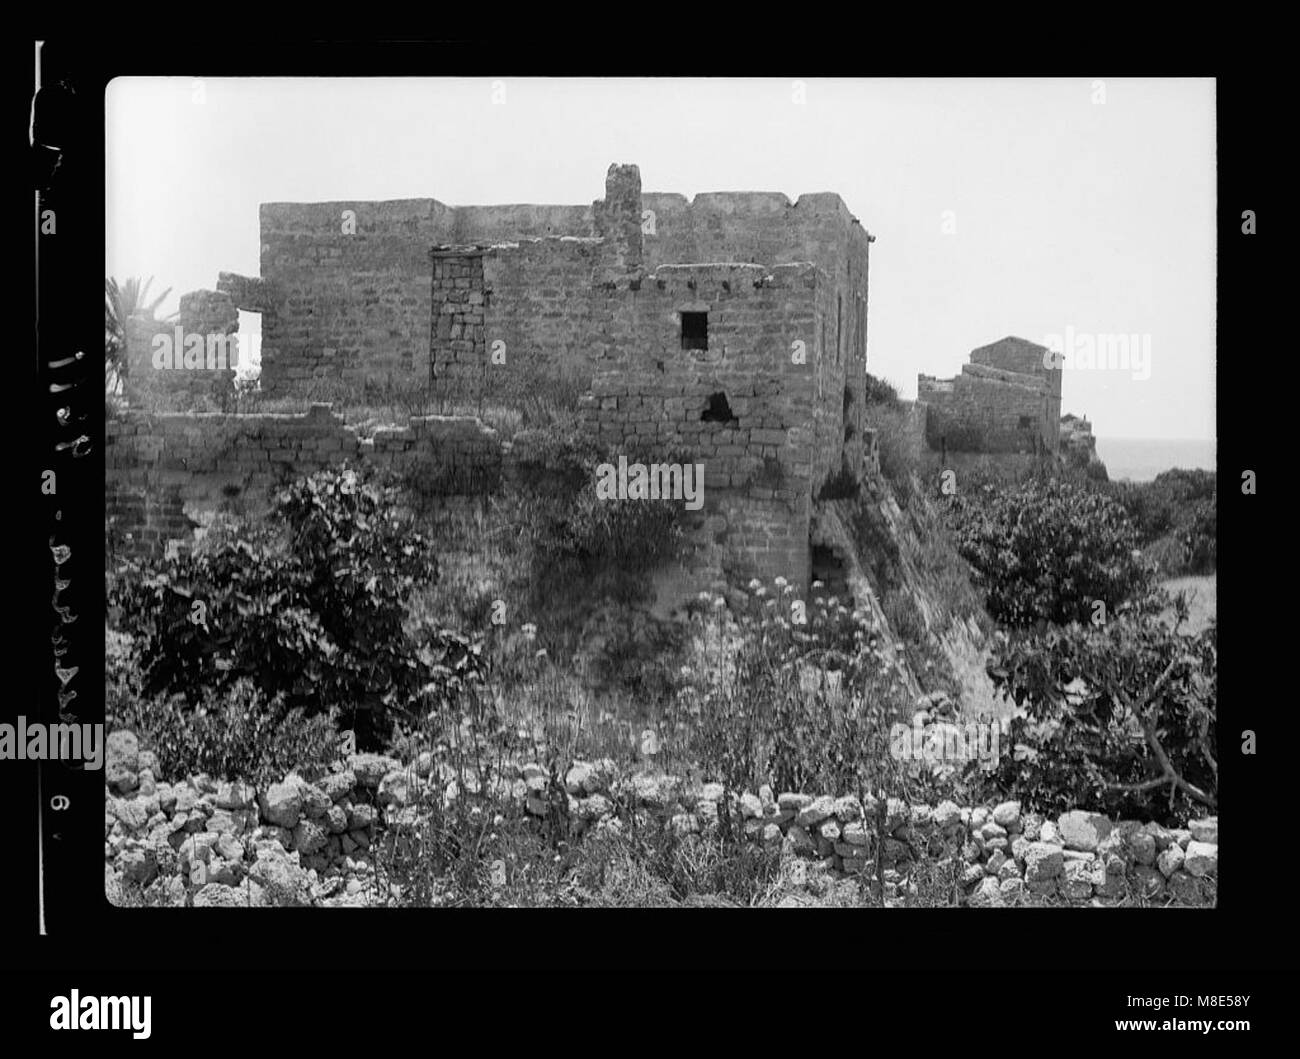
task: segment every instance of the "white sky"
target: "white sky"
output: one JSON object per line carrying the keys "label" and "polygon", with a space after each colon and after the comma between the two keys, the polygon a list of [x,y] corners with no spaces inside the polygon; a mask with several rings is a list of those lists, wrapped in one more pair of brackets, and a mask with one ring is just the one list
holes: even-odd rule
{"label": "white sky", "polygon": [[1102,104],[1092,79],[806,79],[802,105],[787,79],[502,79],[504,103],[494,103],[491,79],[214,79],[203,82],[200,104],[191,79],[123,78],[110,83],[106,99],[108,276],[155,276],[153,291],[174,288],[163,310],[174,309],[180,292],[215,286],[218,270],[258,275],[260,202],[435,198],[447,204],[588,203],[600,197],[610,162],[637,163],[645,191],[696,193],[706,191],[838,192],[871,234],[868,369],[915,397],[917,372],[947,377],[959,371],[971,349],[1012,333],[1042,343],[1050,333],[1149,335],[1150,378],[1137,380],[1131,371],[1066,370],[1063,411],[1087,414],[1100,437],[1214,438],[1215,267],[1215,84],[1209,79],[1106,79]]}

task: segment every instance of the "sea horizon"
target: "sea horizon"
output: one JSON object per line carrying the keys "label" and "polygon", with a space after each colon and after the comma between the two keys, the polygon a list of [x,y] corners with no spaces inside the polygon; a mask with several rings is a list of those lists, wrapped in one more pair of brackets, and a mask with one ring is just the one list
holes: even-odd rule
{"label": "sea horizon", "polygon": [[1178,438],[1115,438],[1097,437],[1096,442],[1097,455],[1105,465],[1110,479],[1114,481],[1127,480],[1137,482],[1150,481],[1165,471],[1173,469],[1216,469],[1216,439]]}

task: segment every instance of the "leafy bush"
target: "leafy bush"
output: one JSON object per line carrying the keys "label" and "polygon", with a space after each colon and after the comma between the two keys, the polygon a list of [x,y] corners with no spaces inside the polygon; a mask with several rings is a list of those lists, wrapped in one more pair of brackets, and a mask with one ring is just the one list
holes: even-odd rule
{"label": "leafy bush", "polygon": [[432,676],[416,651],[420,644],[404,631],[406,603],[413,589],[436,578],[437,568],[429,543],[400,510],[393,488],[345,468],[315,473],[281,492],[267,525],[240,523],[235,533],[215,534],[204,549],[172,558],[148,560],[116,586],[112,603],[121,607],[123,628],[134,635],[145,694],[180,692],[195,707],[207,690],[220,691],[247,677],[269,697],[283,695],[290,708],[302,708],[308,716],[334,709],[352,712],[359,741],[371,746],[389,729],[391,711],[407,711]]}
{"label": "leafy bush", "polygon": [[1103,462],[1096,460],[1088,463],[1083,472],[1086,478],[1092,481],[1100,483],[1109,483],[1109,473]]}
{"label": "leafy bush", "polygon": [[1196,513],[1190,526],[1183,534],[1181,540],[1184,568],[1188,574],[1200,575],[1214,572],[1217,567],[1217,513],[1212,503]]}
{"label": "leafy bush", "polygon": [[952,496],[949,511],[960,554],[971,564],[986,592],[990,616],[1007,625],[1021,627],[1044,621],[1061,624],[1092,619],[1094,601],[1102,601],[1109,612],[1148,587],[1152,572],[1141,560],[1137,535],[1122,506],[1106,495],[1061,480],[1031,481],[1003,490],[986,488],[973,498],[969,493]]}
{"label": "leafy bush", "polygon": [[630,695],[641,709],[655,706],[667,700],[677,689],[679,681],[672,663],[682,648],[683,635],[679,623],[657,619],[643,610],[606,603],[599,605],[583,627],[579,649],[583,656],[591,659],[585,673],[597,688],[618,688]]}
{"label": "leafy bush", "polygon": [[1189,505],[1202,501],[1213,501],[1217,492],[1215,472],[1175,469],[1161,473],[1151,482],[1118,482],[1113,487],[1115,497],[1125,508],[1133,520],[1144,543],[1157,539],[1184,521],[1184,513]]}
{"label": "leafy bush", "polygon": [[242,679],[219,691],[207,689],[194,707],[181,696],[159,696],[151,700],[111,696],[107,716],[112,725],[134,731],[146,747],[156,753],[160,776],[174,779],[201,773],[228,780],[246,779],[260,785],[281,780],[292,770],[313,781],[326,773],[340,756],[333,712],[308,717],[301,708],[288,709],[281,694],[269,700],[250,680]]}
{"label": "leafy bush", "polygon": [[648,571],[680,554],[684,540],[682,500],[598,500],[594,484],[599,463],[617,464],[620,455],[626,455],[629,463],[687,462],[671,451],[652,454],[621,449],[603,450],[583,438],[552,437],[547,443],[543,473],[533,480],[536,487],[548,482],[546,491],[535,490],[527,501],[527,520],[522,524],[530,545],[529,604],[536,616],[545,615],[543,641],[555,658],[579,656],[591,664],[586,671],[598,688],[617,688],[637,696],[643,707],[662,701],[675,687],[666,664],[676,654],[678,639],[667,624],[638,617],[633,611],[650,593]]}
{"label": "leafy bush", "polygon": [[551,526],[551,532],[542,540],[543,552],[552,557],[568,557],[583,562],[610,562],[626,569],[633,565],[644,570],[674,554],[682,536],[678,516],[682,502],[673,500],[613,501],[597,499],[593,488],[581,492]]}
{"label": "leafy bush", "polygon": [[630,463],[689,463],[690,459],[673,450],[651,452],[630,447],[603,448],[578,431],[537,431],[528,435],[523,463],[529,496],[527,523],[523,526],[534,552],[532,584],[535,602],[541,603],[575,579],[592,589],[591,595],[628,599],[644,592],[643,571],[676,555],[682,546],[681,501],[670,499],[629,501],[597,499],[595,487],[597,468],[605,462],[616,466],[621,455]]}
{"label": "leafy bush", "polygon": [[1170,577],[1214,572],[1217,559],[1217,474],[1211,471],[1174,469],[1161,474],[1152,481],[1142,483],[1120,482],[1111,486],[1112,494],[1124,507],[1135,524],[1141,544],[1158,563],[1163,574]]}
{"label": "leafy bush", "polygon": [[115,394],[120,391],[128,373],[127,342],[127,323],[133,316],[142,315],[151,318],[170,292],[169,287],[150,301],[147,294],[154,278],[150,277],[142,283],[139,277],[131,277],[120,283],[115,278],[105,278],[105,382],[106,394]]}
{"label": "leafy bush", "polygon": [[865,379],[863,394],[864,404],[869,405],[883,405],[889,407],[898,407],[900,403],[899,395],[895,386],[891,383],[867,373]]}
{"label": "leafy bush", "polygon": [[1076,625],[1015,639],[1003,638],[989,672],[995,683],[1026,709],[1028,715],[1012,718],[1013,756],[1003,758],[995,779],[1004,787],[1043,812],[1085,807],[1114,816],[1149,817],[1160,796],[1167,795],[1168,816],[1179,822],[1214,805],[1217,799],[1216,728],[1217,692],[1217,635],[1214,623],[1193,639],[1177,630],[1187,611],[1180,602],[1174,624],[1159,617],[1169,600],[1160,592],[1122,609],[1102,626]]}

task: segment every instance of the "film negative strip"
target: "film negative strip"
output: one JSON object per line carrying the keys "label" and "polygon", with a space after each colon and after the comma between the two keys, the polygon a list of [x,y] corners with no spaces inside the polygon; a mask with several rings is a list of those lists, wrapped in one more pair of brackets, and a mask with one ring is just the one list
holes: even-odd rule
{"label": "film negative strip", "polygon": [[100,181],[100,156],[92,129],[102,104],[96,86],[88,92],[80,87],[77,55],[57,45],[36,45],[30,144],[36,242],[37,442],[28,453],[36,462],[43,558],[37,578],[44,604],[38,624],[44,633],[31,658],[41,658],[38,696],[6,720],[14,726],[15,756],[30,763],[40,820],[38,917],[42,931],[53,934],[70,927],[69,910],[85,900],[86,888],[77,884],[102,813],[104,732],[100,678],[103,653],[96,620],[103,607],[102,577],[96,563],[102,506],[102,416],[95,339],[67,309],[67,292],[84,286],[101,232],[87,189]]}

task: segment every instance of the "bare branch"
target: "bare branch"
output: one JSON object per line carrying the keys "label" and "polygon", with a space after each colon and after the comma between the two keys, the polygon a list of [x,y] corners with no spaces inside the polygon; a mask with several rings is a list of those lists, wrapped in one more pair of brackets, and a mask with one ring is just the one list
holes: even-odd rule
{"label": "bare branch", "polygon": [[[1185,657],[1172,658],[1138,708],[1134,708],[1125,703],[1141,725],[1145,739],[1162,771],[1160,779],[1148,781],[1136,787],[1109,785],[1109,789],[1117,790],[1134,789],[1149,789],[1166,784],[1170,785],[1171,809],[1175,790],[1182,790],[1195,799],[1213,807],[1217,807],[1217,801],[1214,796],[1203,791],[1187,781],[1177,772],[1160,742],[1156,731],[1159,715],[1158,697],[1180,662],[1186,661]],[[1154,704],[1154,710],[1148,715],[1146,710]],[[1217,778],[1217,766],[1214,771]]]}

